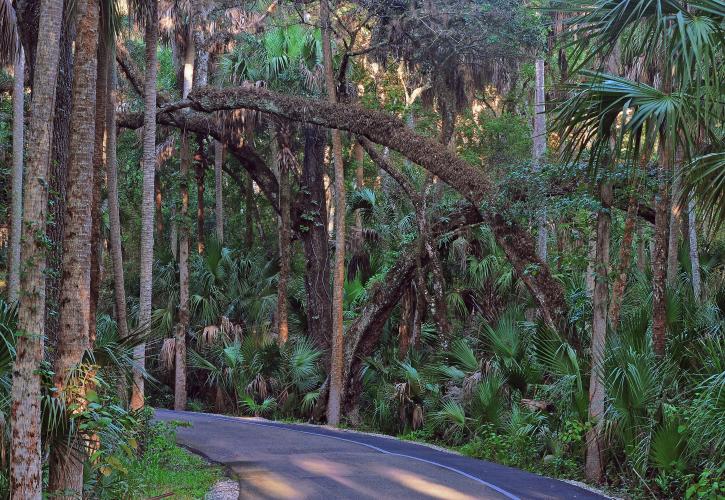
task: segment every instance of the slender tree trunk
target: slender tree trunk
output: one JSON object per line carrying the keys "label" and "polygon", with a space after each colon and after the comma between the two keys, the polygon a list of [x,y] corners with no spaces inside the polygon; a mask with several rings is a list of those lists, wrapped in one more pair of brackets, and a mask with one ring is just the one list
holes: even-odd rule
{"label": "slender tree trunk", "polygon": [[176,204],[172,202],[170,209],[170,218],[172,222],[169,235],[171,252],[174,259],[176,261],[178,257],[178,223],[176,220],[177,211],[176,210]]}
{"label": "slender tree trunk", "polygon": [[117,130],[115,109],[116,103],[117,79],[115,62],[108,65],[109,81],[108,104],[106,108],[106,122],[107,138],[106,151],[107,155],[106,162],[106,172],[108,188],[108,203],[111,258],[114,281],[114,295],[116,310],[116,320],[119,336],[123,339],[129,335],[126,312],[127,308],[126,302],[121,233],[121,227],[119,209],[116,143]]}
{"label": "slender tree trunk", "polygon": [[23,146],[24,126],[24,85],[25,59],[22,47],[21,47],[14,65],[13,108],[12,134],[13,138],[12,148],[13,152],[11,224],[10,239],[10,247],[8,293],[9,303],[18,302],[19,294],[21,254],[22,214],[23,179],[23,160],[24,150]]}
{"label": "slender tree trunk", "polygon": [[[341,135],[338,129],[331,129],[334,165],[335,209],[335,253],[333,269],[333,290],[330,383],[329,396],[326,413],[328,425],[338,426],[340,422],[340,410],[343,380],[344,346],[343,301],[345,270],[345,223],[346,201],[344,181],[344,172]],[[325,81],[328,100],[333,103],[337,101],[332,57],[330,11],[328,0],[321,0],[320,5],[320,18],[322,26],[323,46],[323,56],[325,72]]]}
{"label": "slender tree trunk", "polygon": [[198,160],[195,167],[195,175],[197,187],[197,252],[203,255],[205,248],[205,207],[204,203],[205,183],[205,158],[203,141],[201,137],[197,136],[198,155]]}
{"label": "slender tree trunk", "polygon": [[624,231],[619,254],[619,263],[617,275],[612,290],[610,310],[609,314],[611,327],[616,330],[618,326],[623,297],[627,282],[631,260],[634,231],[637,218],[638,202],[635,195],[631,195],[628,204],[627,216],[625,222]]}
{"label": "slender tree trunk", "polygon": [[[533,147],[533,164],[535,173],[541,171],[541,164],[545,154],[547,141],[545,106],[545,63],[543,57],[535,60],[535,78],[536,82],[535,89],[534,118],[533,135],[532,139]],[[546,262],[547,258],[547,245],[548,235],[546,223],[547,221],[546,206],[542,201],[537,214],[538,235],[537,240],[537,253],[542,261]]]}
{"label": "slender tree trunk", "polygon": [[[144,84],[144,119],[142,168],[143,172],[143,187],[141,213],[140,278],[139,317],[139,326],[146,336],[149,332],[151,324],[154,233],[154,177],[156,162],[155,146],[156,130],[156,100],[158,23],[157,14],[157,4],[155,0],[148,0],[148,17],[145,21],[146,77]],[[133,410],[144,407],[144,395],[145,343],[141,343],[134,350],[135,362],[137,366],[134,370],[134,380],[130,405]]]}
{"label": "slender tree trunk", "polygon": [[[77,0],[75,8],[78,19],[77,36],[75,42],[72,104],[70,123],[70,144],[63,244],[62,281],[60,300],[60,328],[58,338],[58,350],[54,365],[54,384],[57,396],[67,399],[67,403],[82,401],[84,384],[72,386],[72,392],[66,393],[72,371],[82,359],[83,355],[90,347],[90,331],[95,322],[91,317],[92,213],[94,174],[94,156],[96,117],[96,88],[98,53],[99,4],[93,0]],[[78,436],[70,445],[70,449],[55,447],[51,448],[49,490],[57,492],[75,492],[69,495],[62,494],[62,498],[74,498],[82,493],[84,452],[82,441]]]}
{"label": "slender tree trunk", "polygon": [[682,158],[678,154],[674,166],[673,178],[671,189],[671,203],[669,221],[668,254],[667,252],[667,283],[670,284],[676,282],[679,269],[679,243],[682,225],[682,215],[683,207],[680,202],[681,192],[681,168]]}
{"label": "slender tree trunk", "polygon": [[89,334],[91,346],[95,341],[96,331],[96,312],[102,277],[103,247],[101,237],[101,199],[104,177],[104,166],[105,154],[104,150],[105,128],[108,85],[108,66],[116,61],[110,59],[111,52],[108,41],[108,34],[104,32],[104,28],[109,24],[107,8],[103,7],[99,23],[100,38],[98,42],[96,86],[95,115],[95,130],[93,160],[93,182],[91,212],[92,216],[91,243],[90,308],[90,327]]}
{"label": "slender tree trunk", "polygon": [[688,203],[688,226],[689,252],[691,264],[691,281],[695,300],[699,303],[702,297],[700,265],[698,249],[698,238],[696,228],[696,218],[694,197],[690,196]]}
{"label": "slender tree trunk", "polygon": [[639,273],[644,273],[646,269],[646,261],[645,257],[646,243],[644,237],[644,233],[642,223],[638,221],[637,228],[637,268]]}
{"label": "slender tree trunk", "polygon": [[587,434],[586,464],[585,469],[587,479],[596,483],[601,483],[604,478],[605,463],[603,453],[603,422],[605,399],[605,390],[603,382],[603,370],[606,341],[609,289],[607,270],[609,265],[609,253],[611,226],[611,216],[612,188],[611,184],[606,183],[601,186],[601,199],[602,207],[598,213],[597,222],[596,256],[595,265],[595,281],[593,299],[591,358],[591,372],[589,390],[589,418],[595,424]]}
{"label": "slender tree trunk", "polygon": [[[356,141],[353,146],[353,155],[356,167],[355,171],[356,185],[356,189],[360,190],[365,187],[364,180],[364,151],[361,145]],[[363,232],[362,210],[358,208],[355,212],[355,229],[356,237],[361,243],[363,239],[362,231]]]}
{"label": "slender tree trunk", "polygon": [[280,156],[279,161],[279,199],[280,213],[279,236],[279,250],[280,266],[278,287],[277,308],[278,338],[279,345],[284,345],[288,339],[288,282],[290,273],[291,245],[290,210],[290,164],[293,160],[290,149],[289,130],[282,130],[278,134]]}
{"label": "slender tree trunk", "polygon": [[47,234],[52,244],[47,260],[45,313],[46,329],[46,357],[51,358],[55,350],[59,328],[59,311],[64,219],[66,183],[69,149],[72,88],[73,58],[72,48],[75,35],[75,17],[72,13],[73,4],[65,2],[60,45],[60,58],[56,83],[56,95],[53,122],[53,133],[51,159],[49,170],[49,189],[48,220],[53,222],[47,226]]}
{"label": "slender tree trunk", "polygon": [[414,318],[414,305],[415,297],[412,286],[408,285],[403,293],[400,303],[400,317],[398,327],[398,359],[403,360],[406,358],[411,344]]}
{"label": "slender tree trunk", "polygon": [[10,497],[20,499],[40,499],[42,495],[41,420],[40,407],[40,367],[43,357],[46,253],[45,240],[47,208],[47,178],[51,148],[52,124],[58,68],[63,1],[40,0],[39,22],[43,29],[43,43],[39,44],[35,55],[35,71],[26,149],[26,184],[24,192],[21,254],[23,258],[23,269],[20,280],[21,297],[18,314],[18,330],[21,334],[17,339],[11,394]]}
{"label": "slender tree trunk", "polygon": [[594,292],[595,282],[595,270],[596,248],[596,235],[593,235],[589,240],[588,248],[589,247],[587,260],[588,264],[586,272],[585,277],[586,292],[588,297],[592,297]]}
{"label": "slender tree trunk", "polygon": [[154,191],[155,213],[156,233],[156,237],[162,242],[164,227],[162,211],[163,205],[163,195],[161,187],[161,180],[159,171],[157,170],[154,177]]}
{"label": "slender tree trunk", "polygon": [[332,305],[330,283],[330,259],[329,236],[326,223],[327,219],[324,182],[325,162],[324,164],[325,132],[317,126],[304,125],[305,145],[301,184],[301,192],[306,193],[302,200],[302,211],[310,216],[303,221],[305,229],[301,232],[305,259],[305,286],[307,301],[307,318],[308,332],[318,349],[328,352],[330,347],[332,326]]}
{"label": "slender tree trunk", "polygon": [[652,256],[653,276],[653,318],[652,335],[654,352],[659,356],[664,356],[666,339],[666,299],[667,265],[669,212],[668,174],[671,170],[671,153],[665,137],[661,133],[660,138],[660,159],[658,163],[658,192],[655,207],[655,226],[654,251]]}
{"label": "slender tree trunk", "polygon": [[224,145],[218,141],[214,141],[215,149],[214,155],[215,175],[215,215],[216,237],[219,243],[223,245],[224,239],[224,221],[223,198],[223,187],[222,183],[223,175]]}
{"label": "slender tree trunk", "polygon": [[[188,219],[189,203],[188,180],[191,163],[191,157],[189,141],[191,136],[183,130],[181,141],[180,175],[181,219],[179,246],[179,284],[180,288],[178,317],[179,323],[175,331],[175,365],[174,406],[175,410],[184,410],[186,405],[186,333],[189,323],[189,226]],[[184,61],[182,97],[186,97],[192,88],[194,77],[195,50],[190,25]]]}

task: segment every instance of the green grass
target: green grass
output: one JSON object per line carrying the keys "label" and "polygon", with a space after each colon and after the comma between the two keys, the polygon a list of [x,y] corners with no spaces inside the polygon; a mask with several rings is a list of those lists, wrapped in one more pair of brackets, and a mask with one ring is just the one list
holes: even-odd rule
{"label": "green grass", "polygon": [[176,445],[174,426],[166,424],[153,424],[145,450],[141,457],[133,462],[129,468],[129,476],[139,478],[141,488],[133,493],[133,498],[146,498],[173,493],[172,499],[196,499],[203,498],[207,492],[222,476],[221,469],[217,466],[209,465],[201,458]]}

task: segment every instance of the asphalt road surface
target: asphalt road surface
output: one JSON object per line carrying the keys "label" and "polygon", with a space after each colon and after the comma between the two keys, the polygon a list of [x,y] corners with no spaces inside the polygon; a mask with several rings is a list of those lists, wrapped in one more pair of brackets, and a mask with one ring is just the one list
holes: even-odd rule
{"label": "asphalt road surface", "polygon": [[261,419],[241,418],[199,413],[156,410],[156,419],[189,422],[192,426],[177,428],[177,440],[179,444],[211,460],[227,467],[240,484],[240,498],[267,499],[573,499],[600,499],[604,497],[570,484],[501,465],[466,457],[417,444],[379,436],[334,430],[324,427],[279,423]]}

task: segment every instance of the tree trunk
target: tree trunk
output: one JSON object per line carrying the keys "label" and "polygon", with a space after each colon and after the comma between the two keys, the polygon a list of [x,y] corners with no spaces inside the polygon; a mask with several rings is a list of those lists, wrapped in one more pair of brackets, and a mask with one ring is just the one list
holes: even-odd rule
{"label": "tree trunk", "polygon": [[96,312],[102,277],[103,247],[101,239],[101,199],[104,177],[104,166],[105,154],[104,150],[105,128],[108,85],[108,66],[115,62],[110,58],[111,52],[108,41],[109,34],[104,31],[109,22],[107,9],[103,7],[99,21],[100,40],[98,39],[95,112],[95,129],[93,159],[93,181],[91,211],[92,220],[91,239],[90,304],[90,325],[89,336],[91,345],[95,343],[96,329]]}
{"label": "tree trunk", "polygon": [[585,472],[588,480],[600,484],[604,478],[605,463],[603,453],[603,421],[605,400],[606,396],[603,381],[603,370],[606,341],[609,289],[608,273],[611,220],[612,186],[607,183],[601,186],[601,206],[597,219],[596,256],[595,263],[595,281],[593,297],[591,359],[591,371],[589,389],[589,418],[593,423],[593,428],[587,432],[587,441]]}
{"label": "tree trunk", "polygon": [[20,251],[22,227],[23,166],[24,110],[24,83],[25,59],[22,46],[14,64],[13,107],[12,138],[13,136],[12,150],[13,154],[11,224],[9,253],[10,253],[9,263],[8,298],[11,304],[17,302],[19,297],[20,271],[21,256]]}
{"label": "tree trunk", "polygon": [[639,273],[644,273],[646,269],[646,260],[645,255],[646,245],[643,228],[641,223],[638,223],[637,228],[637,268]]}
{"label": "tree trunk", "polygon": [[10,498],[39,499],[42,495],[42,478],[40,388],[40,367],[43,357],[46,258],[45,239],[48,192],[47,177],[51,150],[52,124],[58,70],[60,37],[64,1],[40,0],[39,22],[43,29],[43,43],[38,45],[35,55],[35,73],[26,146],[26,184],[24,192],[21,254],[24,260],[20,281],[21,298],[18,313],[17,330],[24,333],[17,338],[11,393]]}
{"label": "tree trunk", "polygon": [[414,318],[414,302],[415,298],[412,285],[408,285],[403,294],[400,303],[400,317],[398,327],[398,360],[404,360],[407,356],[411,342]]}
{"label": "tree trunk", "polygon": [[618,272],[612,289],[610,310],[609,314],[611,328],[615,330],[618,328],[621,307],[629,273],[632,251],[632,245],[638,209],[638,202],[635,195],[630,195],[623,236],[620,248]]}
{"label": "tree trunk", "polygon": [[75,28],[75,17],[72,13],[73,4],[65,2],[60,45],[60,51],[53,126],[52,150],[49,171],[49,220],[54,222],[47,227],[47,233],[52,243],[47,262],[48,268],[45,281],[46,285],[45,315],[46,327],[46,342],[49,348],[45,350],[49,359],[55,350],[59,328],[59,311],[63,232],[66,183],[69,149],[72,88],[73,58],[72,50]]}
{"label": "tree trunk", "polygon": [[696,218],[694,197],[690,196],[688,203],[688,227],[689,253],[691,264],[691,280],[694,296],[697,303],[700,303],[702,297],[700,265],[698,249],[698,240],[696,228]]}
{"label": "tree trunk", "polygon": [[[91,317],[92,207],[94,176],[94,150],[96,118],[96,89],[98,50],[99,4],[93,0],[78,0],[75,6],[78,23],[75,44],[70,142],[63,245],[62,280],[60,299],[60,328],[58,338],[58,349],[54,365],[54,384],[57,397],[65,398],[68,404],[77,403],[83,404],[85,384],[73,384],[69,379],[73,370],[81,361],[84,353],[90,348],[90,329],[96,325]],[[53,492],[71,491],[76,494],[62,494],[61,498],[74,498],[82,493],[84,452],[81,438],[77,437],[67,448],[55,447],[51,448],[49,490]],[[65,393],[70,385],[73,391]]]}
{"label": "tree trunk", "polygon": [[203,255],[205,248],[205,207],[204,203],[205,183],[205,159],[203,139],[197,135],[197,156],[198,160],[195,167],[195,176],[197,187],[197,252]]}
{"label": "tree trunk", "polygon": [[[544,59],[540,58],[535,60],[535,90],[534,119],[532,136],[533,150],[533,162],[534,172],[540,172],[546,149],[547,140],[545,106],[545,72]],[[547,245],[548,235],[546,223],[547,221],[546,206],[543,202],[538,208],[537,219],[538,232],[537,241],[537,254],[544,263],[547,259]]]}
{"label": "tree trunk", "polygon": [[106,151],[107,155],[106,162],[106,172],[108,188],[108,203],[111,258],[114,281],[114,295],[116,310],[116,322],[120,338],[125,338],[129,335],[127,320],[125,286],[119,207],[116,144],[116,138],[117,132],[115,120],[116,93],[117,89],[116,65],[112,63],[108,65],[109,81],[108,104],[106,108],[106,122],[107,138]]}
{"label": "tree trunk", "polygon": [[[156,1],[150,0],[148,4],[148,16],[145,22],[146,74],[144,85],[144,106],[143,155],[142,159],[143,183],[141,214],[140,273],[139,326],[146,336],[150,331],[152,304],[153,256],[154,240],[154,178],[156,162],[155,140],[156,136],[156,101],[158,22]],[[133,410],[144,407],[144,382],[143,371],[145,367],[145,343],[140,343],[134,350],[134,356],[137,366],[134,370],[134,380],[130,405]]]}
{"label": "tree trunk", "polygon": [[[361,145],[356,141],[353,146],[353,155],[356,167],[355,173],[356,183],[356,189],[361,191],[364,187],[364,151]],[[355,212],[355,229],[356,237],[361,243],[363,239],[363,233],[362,210],[358,208]]]}
{"label": "tree trunk", "polygon": [[224,221],[223,198],[223,186],[222,181],[223,175],[224,145],[218,141],[214,141],[215,149],[214,153],[215,177],[215,215],[216,237],[220,245],[224,243]]}
{"label": "tree trunk", "polygon": [[674,166],[673,178],[671,189],[671,202],[669,222],[668,252],[667,255],[667,283],[672,284],[676,282],[679,270],[679,243],[682,225],[683,221],[682,216],[683,207],[680,200],[681,196],[682,175],[681,170],[682,158],[678,154]]}
{"label": "tree trunk", "polygon": [[[189,323],[189,223],[188,219],[189,203],[188,179],[191,162],[191,157],[188,132],[184,130],[181,137],[180,180],[181,212],[181,224],[179,234],[179,308],[178,317],[179,323],[175,331],[175,365],[174,406],[175,410],[184,410],[186,405],[186,333]],[[194,77],[195,48],[191,34],[192,29],[190,26],[184,60],[182,97],[186,97],[192,88]]]}
{"label": "tree trunk", "polygon": [[653,320],[652,333],[654,353],[658,356],[664,356],[666,339],[666,298],[667,264],[669,213],[669,198],[667,177],[671,169],[671,153],[665,137],[661,133],[660,138],[660,159],[658,163],[658,192],[655,207],[656,212],[655,223],[654,250],[652,257],[653,275]]}
{"label": "tree trunk", "polygon": [[277,135],[278,139],[272,138],[271,140],[278,140],[280,156],[279,161],[279,193],[280,213],[279,236],[279,250],[280,266],[278,288],[277,307],[278,341],[280,346],[285,344],[288,339],[288,282],[290,274],[290,264],[291,254],[290,250],[291,242],[290,213],[290,164],[293,160],[290,149],[289,130],[282,130]]}
{"label": "tree trunk", "polygon": [[[342,143],[339,130],[331,129],[332,139],[334,168],[335,206],[335,254],[333,268],[332,336],[331,343],[330,387],[326,413],[328,425],[338,426],[340,422],[340,406],[343,387],[344,341],[343,302],[345,271],[345,222],[346,202],[344,180],[344,170],[342,152]],[[330,9],[328,0],[320,0],[320,18],[322,26],[322,39],[326,89],[328,102],[336,103],[337,99],[332,56],[331,37]]]}
{"label": "tree trunk", "polygon": [[325,167],[324,159],[325,139],[325,132],[317,126],[304,125],[305,147],[300,192],[305,194],[302,199],[302,211],[309,216],[303,219],[301,234],[305,259],[305,288],[307,300],[307,331],[318,349],[329,353],[332,327],[332,305],[330,283],[330,260],[329,235],[326,222],[327,218],[325,199],[324,177]]}

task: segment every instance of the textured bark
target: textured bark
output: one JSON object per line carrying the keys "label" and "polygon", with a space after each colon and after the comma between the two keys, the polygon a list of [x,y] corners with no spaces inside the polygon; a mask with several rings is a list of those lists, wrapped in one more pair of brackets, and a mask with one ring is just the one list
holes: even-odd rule
{"label": "textured bark", "polygon": [[[156,136],[156,96],[158,21],[157,16],[157,3],[153,0],[148,3],[149,10],[146,22],[144,39],[146,48],[146,75],[144,86],[143,154],[142,158],[143,184],[141,214],[140,272],[139,326],[145,335],[150,331],[152,300],[153,259],[154,237],[154,177],[156,162],[155,140]],[[143,370],[145,366],[145,343],[140,343],[134,350],[134,360],[137,366],[134,370],[132,393],[130,404],[131,409],[138,409],[144,407],[144,383]]]}
{"label": "textured bark", "polygon": [[95,112],[95,131],[93,161],[93,184],[91,210],[92,215],[91,244],[90,318],[91,324],[89,333],[92,346],[95,341],[95,335],[96,313],[102,275],[103,249],[101,238],[101,197],[104,178],[104,162],[105,158],[104,143],[106,132],[105,128],[108,86],[108,66],[112,64],[111,53],[109,49],[108,36],[103,30],[109,23],[107,8],[102,8],[99,27],[101,35],[98,43]]}
{"label": "textured bark", "polygon": [[[191,165],[190,136],[186,130],[182,128],[181,145],[180,171],[181,223],[179,234],[179,282],[180,290],[179,299],[178,324],[175,331],[175,367],[174,406],[175,410],[184,410],[186,405],[186,333],[189,323],[189,224],[188,220],[189,202],[188,179]],[[184,60],[182,97],[186,97],[192,88],[194,77],[194,64],[195,56],[194,45],[189,36],[187,43]]]}
{"label": "textured bark", "polygon": [[631,262],[633,238],[636,221],[637,205],[638,205],[636,196],[632,195],[630,198],[619,255],[619,262],[617,274],[612,289],[610,311],[610,325],[615,331],[618,327],[621,307],[630,267]]}
{"label": "textured bark", "polygon": [[22,213],[23,179],[23,160],[24,150],[23,146],[24,132],[24,90],[25,57],[21,48],[14,65],[14,78],[12,98],[13,102],[13,111],[12,134],[13,139],[12,148],[13,160],[11,196],[12,200],[11,211],[11,222],[9,256],[8,297],[10,303],[16,303],[19,297],[21,255]]}
{"label": "textured bark", "polygon": [[[355,162],[355,169],[356,189],[360,190],[365,187],[364,178],[364,151],[361,145],[356,141],[353,146],[353,150],[352,155]],[[355,229],[356,237],[360,241],[362,241],[363,224],[362,217],[362,210],[358,208],[355,212]]]}
{"label": "textured bark", "polygon": [[63,1],[41,0],[39,18],[44,30],[44,39],[34,55],[36,76],[34,80],[26,147],[26,184],[23,201],[23,229],[21,249],[23,260],[23,270],[20,281],[21,297],[18,314],[18,332],[12,382],[10,414],[11,425],[10,462],[10,498],[39,499],[42,495],[41,423],[40,406],[40,364],[43,358],[46,256],[44,239],[46,227],[47,205],[47,178],[53,128],[52,124],[58,68]]}
{"label": "textured bark", "polygon": [[658,163],[658,191],[655,203],[656,211],[654,242],[654,251],[652,256],[653,276],[653,319],[652,334],[654,351],[659,356],[664,356],[665,352],[666,332],[666,291],[667,269],[668,230],[670,216],[669,209],[668,174],[671,169],[671,154],[665,138],[661,133],[660,140],[660,159]]}
{"label": "textured bark", "polygon": [[604,375],[603,371],[606,341],[609,291],[609,282],[608,275],[611,222],[612,186],[607,183],[601,186],[600,190],[601,206],[597,218],[595,272],[595,281],[593,299],[591,357],[591,370],[589,388],[589,419],[595,424],[587,433],[587,440],[585,471],[587,479],[595,483],[601,483],[604,478],[605,463],[603,453],[603,420],[606,395],[603,380]]}
{"label": "textured bark", "polygon": [[204,145],[201,136],[197,136],[197,156],[195,164],[195,175],[197,190],[197,252],[203,255],[205,248],[205,207],[204,202],[205,184],[206,158],[204,150]]}
{"label": "textured bark", "polygon": [[[532,155],[534,171],[539,173],[546,150],[547,140],[545,106],[545,72],[544,59],[540,58],[535,60],[535,90],[534,117],[532,133]],[[548,235],[546,223],[547,221],[546,206],[543,202],[538,208],[537,219],[537,227],[538,231],[537,240],[537,253],[542,261],[546,262],[547,258],[547,245]]]}
{"label": "textured bark", "polygon": [[223,176],[224,146],[222,142],[214,140],[215,150],[214,155],[215,189],[215,221],[216,237],[219,243],[223,245],[224,239],[224,221],[223,198],[223,186],[222,182]]}
{"label": "textured bark", "polygon": [[[335,252],[333,268],[332,335],[331,344],[330,385],[326,415],[328,425],[338,426],[340,421],[340,407],[343,388],[344,340],[343,303],[345,272],[345,223],[346,203],[341,136],[339,130],[334,127],[331,131],[332,137],[332,149],[334,165],[335,211],[334,223],[335,227]],[[322,26],[322,46],[327,99],[332,105],[336,104],[337,98],[332,55],[331,34],[330,7],[327,0],[320,0],[320,19]]]}
{"label": "textured bark", "polygon": [[[96,118],[96,90],[98,50],[99,4],[94,0],[78,0],[75,5],[78,21],[75,45],[72,99],[72,111],[70,121],[70,143],[63,243],[62,279],[60,299],[60,324],[57,353],[54,364],[54,385],[58,397],[66,398],[69,404],[84,396],[81,387],[73,387],[69,378],[73,369],[79,364],[84,354],[90,347],[90,331],[95,322],[91,317],[92,215],[92,203],[94,176],[94,149]],[[76,453],[70,453],[62,447],[52,447],[50,463],[55,465],[50,469],[49,490],[59,492],[75,492],[69,495],[62,494],[61,498],[74,498],[83,492],[83,456],[82,444],[79,439],[69,444]]]}
{"label": "textured bark", "polygon": [[115,314],[118,331],[121,338],[127,337],[129,333],[127,319],[127,311],[125,287],[119,206],[116,143],[117,132],[116,121],[116,102],[117,80],[115,64],[110,64],[108,68],[109,74],[109,81],[108,104],[106,108],[106,121],[107,139],[106,150],[107,154],[106,163],[106,173],[108,189],[108,204],[111,259],[113,275],[114,295],[116,309]]}
{"label": "textured bark", "polygon": [[290,274],[291,246],[290,195],[290,172],[294,158],[290,150],[290,143],[289,130],[284,128],[277,134],[280,154],[279,163],[280,216],[279,233],[279,254],[280,264],[278,288],[277,307],[278,341],[280,345],[284,345],[288,339],[288,282]]}
{"label": "textured bark", "polygon": [[695,300],[699,303],[702,297],[700,265],[698,249],[698,238],[696,228],[696,218],[694,197],[690,196],[688,203],[688,229],[689,253],[691,264],[691,281]]}
{"label": "textured bark", "polygon": [[305,259],[305,288],[307,300],[307,330],[317,347],[325,352],[329,351],[332,326],[332,306],[330,283],[330,255],[324,183],[323,179],[325,170],[324,158],[325,134],[323,130],[313,125],[306,125],[304,129],[305,145],[300,191],[303,195],[302,206],[303,213],[301,234]]}
{"label": "textured bark", "polygon": [[72,14],[72,4],[65,3],[63,17],[64,21],[60,41],[60,59],[56,84],[56,96],[53,123],[53,138],[51,160],[49,170],[49,222],[47,233],[52,243],[47,262],[45,314],[46,322],[46,341],[49,347],[46,351],[46,355],[55,351],[59,326],[59,310],[63,230],[66,183],[69,148],[73,59],[72,48],[75,35],[75,18]]}

